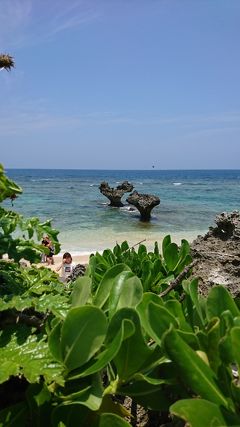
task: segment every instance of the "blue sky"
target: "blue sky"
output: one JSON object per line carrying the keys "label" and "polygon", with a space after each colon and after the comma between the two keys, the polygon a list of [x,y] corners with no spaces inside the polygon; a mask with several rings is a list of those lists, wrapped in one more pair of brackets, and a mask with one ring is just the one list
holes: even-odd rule
{"label": "blue sky", "polygon": [[4,69],[0,71],[0,138],[0,160],[6,168],[16,167],[23,168],[147,169],[155,165],[155,169],[234,168],[239,168],[240,150],[240,56],[239,52],[240,32],[240,0],[15,0],[0,0],[0,51],[9,53],[15,57],[16,68],[8,74]]}

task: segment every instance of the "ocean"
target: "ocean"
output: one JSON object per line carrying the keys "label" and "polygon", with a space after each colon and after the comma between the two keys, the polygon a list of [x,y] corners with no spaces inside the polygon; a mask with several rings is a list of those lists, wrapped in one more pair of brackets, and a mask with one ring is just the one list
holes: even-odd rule
{"label": "ocean", "polygon": [[[127,240],[131,246],[143,240],[149,249],[152,249],[155,241],[161,242],[165,234],[171,234],[172,240],[179,243],[183,237],[190,241],[207,231],[209,226],[214,225],[214,217],[220,212],[240,209],[240,170],[100,170],[57,170],[35,169],[7,169],[6,174],[23,188],[23,194],[14,201],[14,210],[28,217],[37,216],[43,221],[51,219],[52,225],[60,231],[59,238],[61,245],[61,252],[68,251],[74,254],[86,254],[107,248],[112,248],[115,244]],[[115,187],[127,179],[139,193],[147,193],[159,196],[161,201],[159,206],[153,209],[151,222],[147,223],[140,222],[138,212],[130,211],[126,201],[128,194],[123,196],[124,208],[109,207],[107,198],[102,195],[99,190],[99,184],[103,181],[107,181],[111,187]],[[4,205],[10,208],[12,204],[8,200]]]}

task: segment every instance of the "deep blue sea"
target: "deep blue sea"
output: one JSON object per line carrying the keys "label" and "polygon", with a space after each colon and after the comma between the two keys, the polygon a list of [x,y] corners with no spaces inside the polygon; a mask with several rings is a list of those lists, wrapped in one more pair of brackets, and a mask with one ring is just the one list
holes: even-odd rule
{"label": "deep blue sea", "polygon": [[[37,216],[42,220],[51,219],[54,227],[60,230],[59,239],[62,244],[62,251],[68,250],[77,253],[86,253],[114,246],[116,242],[121,242],[126,239],[133,245],[141,240],[146,239],[147,246],[151,248],[155,240],[161,242],[163,237],[167,234],[171,234],[174,241],[180,242],[181,238],[186,238],[191,241],[199,234],[205,233],[210,225],[214,225],[214,217],[220,212],[240,209],[240,170],[126,170],[55,170],[21,169],[8,169],[5,173],[23,188],[23,193],[14,203],[14,209],[28,217]],[[108,201],[100,192],[98,187],[103,180],[108,182],[111,187],[115,187],[126,179],[134,185],[134,189],[141,193],[147,193],[159,196],[161,201],[160,205],[153,209],[151,223],[140,223],[138,213],[129,211],[126,206],[121,209],[108,207]],[[122,200],[127,199],[127,193]]]}

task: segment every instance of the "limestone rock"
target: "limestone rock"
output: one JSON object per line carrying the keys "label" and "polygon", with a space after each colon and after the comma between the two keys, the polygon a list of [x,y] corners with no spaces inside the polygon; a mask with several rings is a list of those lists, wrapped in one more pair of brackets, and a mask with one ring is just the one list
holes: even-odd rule
{"label": "limestone rock", "polygon": [[199,260],[193,269],[192,275],[199,278],[200,291],[204,294],[208,293],[210,287],[217,284],[221,284],[227,287],[230,292],[235,296],[240,296],[240,211],[234,211],[229,213],[224,212],[216,216],[215,222],[217,227],[210,227],[205,236],[199,236],[191,243],[191,250],[193,258]]}
{"label": "limestone rock", "polygon": [[99,186],[100,192],[110,200],[110,206],[118,207],[122,207],[123,205],[122,200],[121,202],[122,197],[125,193],[130,192],[134,189],[133,185],[126,181],[119,185],[115,188],[111,188],[107,182],[103,181]]}
{"label": "limestone rock", "polygon": [[136,191],[135,190],[132,194],[131,193],[127,199],[128,203],[133,205],[137,208],[140,213],[142,222],[143,221],[149,221],[151,217],[151,212],[154,207],[160,204],[160,198],[156,196],[148,194],[141,194]]}

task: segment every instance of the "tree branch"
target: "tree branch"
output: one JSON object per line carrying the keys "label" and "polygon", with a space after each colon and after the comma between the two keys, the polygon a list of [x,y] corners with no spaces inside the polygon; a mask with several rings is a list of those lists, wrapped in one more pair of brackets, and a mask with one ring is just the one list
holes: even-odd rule
{"label": "tree branch", "polygon": [[190,264],[186,266],[182,272],[173,280],[170,283],[167,289],[160,293],[159,296],[162,297],[166,295],[179,285],[182,281],[187,275],[191,269],[198,261],[199,260],[193,260]]}

